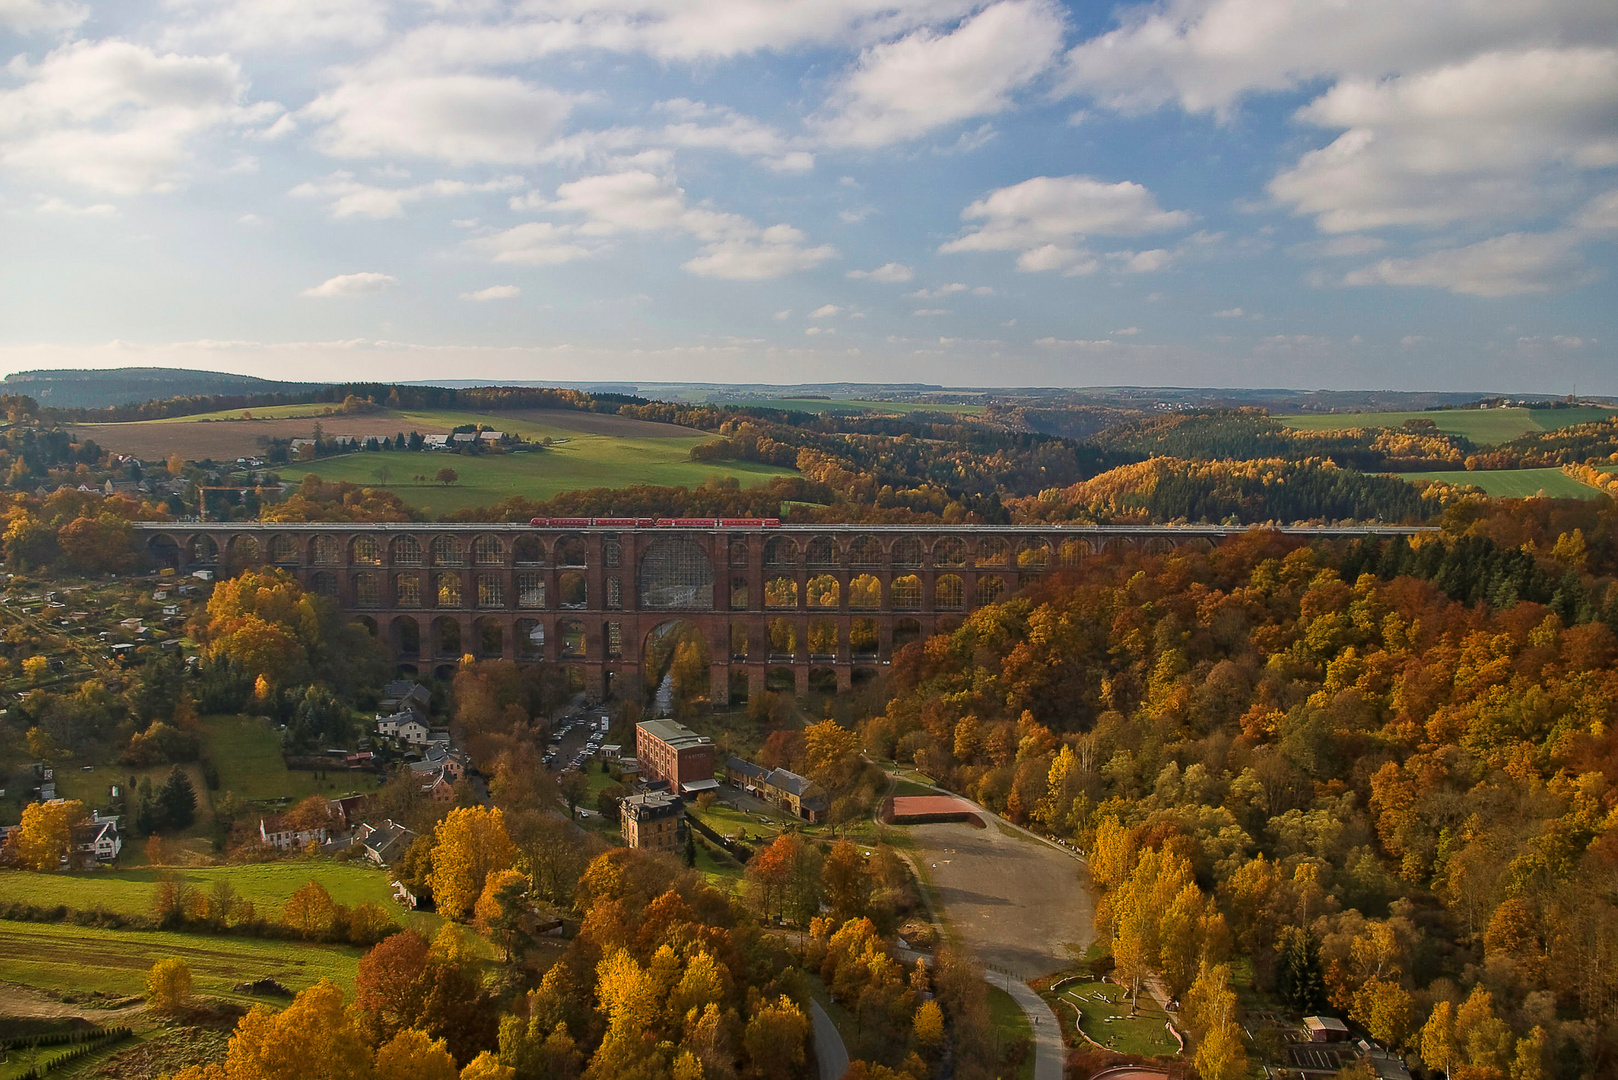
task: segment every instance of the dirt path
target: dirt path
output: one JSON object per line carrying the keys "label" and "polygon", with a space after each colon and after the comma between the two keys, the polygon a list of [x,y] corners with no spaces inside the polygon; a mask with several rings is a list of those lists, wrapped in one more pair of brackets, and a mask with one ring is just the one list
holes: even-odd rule
{"label": "dirt path", "polygon": [[99,1008],[82,1003],[65,1003],[37,989],[16,983],[0,982],[0,1015],[19,1017],[55,1018],[82,1017],[97,1024],[105,1024],[126,1021],[144,1009],[144,1003],[137,1003],[114,1009]]}

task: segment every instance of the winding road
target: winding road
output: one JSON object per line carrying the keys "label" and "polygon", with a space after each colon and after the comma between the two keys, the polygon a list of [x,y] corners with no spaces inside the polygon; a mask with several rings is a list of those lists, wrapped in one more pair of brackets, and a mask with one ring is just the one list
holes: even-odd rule
{"label": "winding road", "polygon": [[[847,1072],[850,1062],[846,1046],[834,1023],[818,1000],[811,1000],[811,1016],[820,1080],[839,1080]],[[1059,1080],[1060,1072],[1053,1080]]]}

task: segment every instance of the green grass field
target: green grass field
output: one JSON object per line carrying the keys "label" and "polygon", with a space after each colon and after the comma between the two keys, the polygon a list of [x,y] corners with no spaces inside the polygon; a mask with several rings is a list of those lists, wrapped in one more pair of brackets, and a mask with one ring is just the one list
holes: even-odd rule
{"label": "green grass field", "polygon": [[1058,997],[1067,1005],[1076,1006],[1081,1012],[1080,1028],[1095,1042],[1123,1053],[1150,1056],[1170,1056],[1178,1053],[1179,1047],[1164,1026],[1168,1017],[1151,995],[1143,991],[1133,1016],[1128,993],[1116,984],[1096,981],[1071,984],[1063,988]]}
{"label": "green grass field", "polygon": [[1029,1047],[1018,1069],[1017,1080],[1032,1080],[1035,1062],[1032,1044],[1032,1029],[1025,1012],[1012,996],[1004,990],[991,985],[989,989],[989,1003],[991,1018],[1001,1046],[1004,1047],[1019,1042],[1029,1043]]}
{"label": "green grass field", "polygon": [[355,968],[362,951],[356,948],[167,932],[117,931],[67,925],[0,922],[0,980],[44,989],[123,996],[143,994],[147,971],[158,960],[173,956],[184,960],[191,968],[196,993],[248,1001],[252,998],[231,993],[233,983],[271,976],[296,992],[328,977],[352,994]]}
{"label": "green grass field", "polygon": [[345,773],[339,769],[320,781],[314,772],[287,770],[282,757],[280,733],[259,718],[240,716],[211,716],[203,719],[202,726],[209,753],[219,773],[219,792],[232,792],[240,798],[252,801],[288,797],[299,800],[312,794],[321,794],[331,798],[375,789],[378,779],[371,773]]}
{"label": "green grass field", "polygon": [[151,422],[157,424],[178,424],[208,421],[254,419],[276,419],[323,418],[332,413],[332,421],[340,423],[343,415],[335,414],[336,404],[329,402],[269,406],[247,409],[224,410],[159,419]]}
{"label": "green grass field", "polygon": [[1492,497],[1519,498],[1541,495],[1556,498],[1595,498],[1600,494],[1597,490],[1570,477],[1555,467],[1511,470],[1475,471],[1462,470],[1391,474],[1406,480],[1432,480],[1458,485],[1476,486]]}
{"label": "green grass field", "polygon": [[1613,410],[1594,407],[1579,407],[1564,409],[1513,408],[1487,409],[1285,415],[1273,417],[1284,425],[1298,430],[1333,431],[1354,428],[1399,427],[1408,419],[1431,419],[1441,432],[1465,437],[1478,445],[1495,445],[1532,432],[1556,430],[1564,427],[1605,419],[1615,414]]}

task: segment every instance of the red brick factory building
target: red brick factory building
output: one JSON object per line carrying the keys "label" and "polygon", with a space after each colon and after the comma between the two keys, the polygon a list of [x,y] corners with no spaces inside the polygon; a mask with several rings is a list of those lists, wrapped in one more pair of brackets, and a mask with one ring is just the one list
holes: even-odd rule
{"label": "red brick factory building", "polygon": [[666,781],[672,793],[682,796],[690,796],[718,788],[718,782],[714,779],[715,753],[713,741],[672,720],[661,719],[641,722],[636,727],[636,757],[644,780],[651,782]]}

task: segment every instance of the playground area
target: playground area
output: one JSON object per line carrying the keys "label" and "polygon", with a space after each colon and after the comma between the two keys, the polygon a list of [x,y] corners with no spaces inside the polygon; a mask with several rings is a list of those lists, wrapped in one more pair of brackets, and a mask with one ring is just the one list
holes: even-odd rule
{"label": "playground area", "polygon": [[1173,1056],[1179,1052],[1180,1046],[1165,1026],[1169,1018],[1151,994],[1143,992],[1132,1016],[1129,992],[1116,984],[1100,981],[1086,981],[1065,984],[1056,995],[1063,1006],[1078,1009],[1079,1026],[1083,1033],[1100,1046],[1125,1054],[1145,1056]]}

